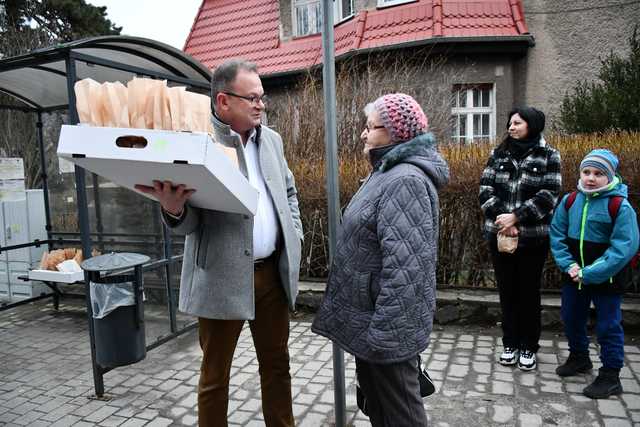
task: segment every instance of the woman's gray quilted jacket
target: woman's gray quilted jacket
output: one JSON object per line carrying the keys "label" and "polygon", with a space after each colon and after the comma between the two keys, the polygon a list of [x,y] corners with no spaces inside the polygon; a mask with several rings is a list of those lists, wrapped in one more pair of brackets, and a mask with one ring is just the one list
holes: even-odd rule
{"label": "woman's gray quilted jacket", "polygon": [[393,363],[411,359],[427,347],[432,326],[435,303],[439,204],[436,190],[448,182],[449,173],[447,164],[436,150],[434,136],[429,133],[397,146],[387,151],[346,208],[338,235],[336,249],[323,301],[311,328],[314,332],[329,338],[346,351],[366,361],[377,363]]}

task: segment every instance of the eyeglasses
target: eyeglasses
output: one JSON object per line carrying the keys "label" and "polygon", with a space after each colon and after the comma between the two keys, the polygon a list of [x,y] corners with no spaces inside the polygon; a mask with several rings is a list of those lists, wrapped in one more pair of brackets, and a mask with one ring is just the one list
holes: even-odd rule
{"label": "eyeglasses", "polygon": [[381,129],[386,128],[382,125],[378,125],[370,127],[368,124],[365,127],[368,133],[372,131],[377,129]]}
{"label": "eyeglasses", "polygon": [[265,104],[269,101],[267,96],[263,94],[262,96],[253,95],[247,96],[240,95],[229,91],[225,91],[224,94],[246,100],[253,104],[258,105],[261,101],[264,105]]}

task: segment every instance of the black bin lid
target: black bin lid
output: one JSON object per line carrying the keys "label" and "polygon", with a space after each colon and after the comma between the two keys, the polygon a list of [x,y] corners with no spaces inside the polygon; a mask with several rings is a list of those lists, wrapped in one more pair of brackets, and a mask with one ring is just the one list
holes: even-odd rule
{"label": "black bin lid", "polygon": [[87,271],[107,271],[118,270],[137,266],[145,263],[149,261],[150,257],[142,254],[132,253],[113,253],[96,256],[82,262],[81,268]]}

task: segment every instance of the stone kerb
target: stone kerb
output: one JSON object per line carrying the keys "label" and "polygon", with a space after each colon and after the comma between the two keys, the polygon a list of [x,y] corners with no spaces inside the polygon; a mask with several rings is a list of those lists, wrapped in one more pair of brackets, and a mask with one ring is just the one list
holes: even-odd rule
{"label": "stone kerb", "polygon": [[[445,287],[437,290],[437,309],[434,320],[435,324],[479,324],[494,325],[500,322],[500,310],[498,292],[493,290]],[[562,327],[560,312],[561,301],[559,292],[543,292],[541,320],[543,328],[553,329]],[[305,311],[315,312],[321,303],[325,286],[324,282],[309,282],[300,282],[300,292],[297,302],[299,309]],[[628,296],[623,301],[622,308],[625,331],[640,331],[640,298],[635,296]]]}

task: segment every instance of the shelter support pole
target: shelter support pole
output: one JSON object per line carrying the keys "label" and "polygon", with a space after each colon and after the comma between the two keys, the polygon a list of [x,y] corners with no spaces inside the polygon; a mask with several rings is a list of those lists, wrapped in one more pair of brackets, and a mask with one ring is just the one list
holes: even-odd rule
{"label": "shelter support pole", "polygon": [[[322,0],[323,14],[322,44],[323,48],[323,85],[325,130],[326,178],[328,213],[329,253],[329,260],[330,266],[335,254],[336,238],[340,211],[337,147],[336,137],[337,133],[336,116],[336,93],[333,12],[333,0]],[[345,427],[346,421],[345,376],[344,355],[342,350],[334,342],[333,354],[335,423],[336,427]]]}
{"label": "shelter support pole", "polygon": [[91,173],[92,181],[94,204],[94,209],[96,221],[96,228],[98,243],[98,245],[100,252],[104,253],[104,247],[103,236],[104,230],[102,218],[102,213],[100,199],[99,177],[95,173]]}
{"label": "shelter support pole", "polygon": [[[37,111],[37,136],[40,153],[41,173],[40,178],[41,176],[44,200],[45,216],[45,227],[47,234],[47,239],[51,241],[51,232],[52,228],[48,185],[48,179],[46,159],[46,155],[43,137],[43,130],[42,111]],[[51,250],[51,243],[48,244],[48,249]]]}
{"label": "shelter support pole", "polygon": [[172,256],[172,241],[169,228],[162,221],[163,243],[164,257],[167,261],[165,267],[165,272],[166,278],[165,282],[168,308],[169,313],[170,327],[171,332],[174,333],[177,331],[176,313],[176,306],[174,300],[174,295],[171,284],[171,277],[173,261],[171,260]]}
{"label": "shelter support pole", "polygon": [[[91,242],[88,209],[85,180],[85,170],[76,165],[75,170],[78,218],[79,223],[83,254],[85,259],[91,258]],[[85,274],[85,296],[87,311],[87,317],[89,329],[91,354],[95,393],[98,398],[102,398],[104,394],[104,382],[103,378],[104,370],[96,363],[96,351],[92,304],[91,303],[89,274]],[[76,100],[74,88],[77,78],[75,58],[66,57],[67,88],[69,104],[68,105],[68,123],[74,125],[79,124],[79,119],[76,106]]]}

